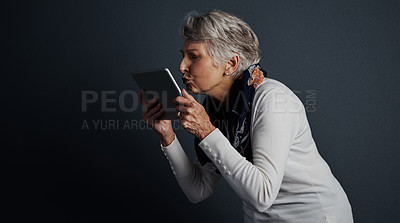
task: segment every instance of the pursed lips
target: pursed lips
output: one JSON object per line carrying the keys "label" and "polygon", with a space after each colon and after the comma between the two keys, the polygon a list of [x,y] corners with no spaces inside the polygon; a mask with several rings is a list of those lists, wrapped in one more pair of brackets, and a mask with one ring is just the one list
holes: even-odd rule
{"label": "pursed lips", "polygon": [[189,82],[190,82],[190,80],[185,78],[182,78],[182,80],[185,85]]}

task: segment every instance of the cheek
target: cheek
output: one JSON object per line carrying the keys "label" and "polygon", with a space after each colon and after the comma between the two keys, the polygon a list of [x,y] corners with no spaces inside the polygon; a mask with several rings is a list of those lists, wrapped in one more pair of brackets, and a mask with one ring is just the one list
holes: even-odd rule
{"label": "cheek", "polygon": [[191,77],[193,81],[196,86],[196,88],[203,89],[203,90],[208,88],[209,86],[214,84],[214,82],[218,81],[218,69],[213,66],[212,62],[207,60],[208,61],[199,61],[196,63],[192,64],[191,69]]}
{"label": "cheek", "polygon": [[209,60],[201,60],[194,64],[193,65],[193,75],[194,75],[198,78],[204,78],[208,76],[210,76],[210,74],[215,73],[215,68],[214,68]]}
{"label": "cheek", "polygon": [[190,74],[192,79],[193,79],[193,81],[197,82],[201,81],[202,78],[203,80],[204,75],[207,73],[205,67],[200,64],[193,64],[191,68]]}

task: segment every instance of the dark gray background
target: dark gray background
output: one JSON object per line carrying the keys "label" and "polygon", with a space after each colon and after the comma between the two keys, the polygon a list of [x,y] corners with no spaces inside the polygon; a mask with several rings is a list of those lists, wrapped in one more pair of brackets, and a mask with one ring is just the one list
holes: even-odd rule
{"label": "dark gray background", "polygon": [[[303,103],[307,103],[310,90],[315,92],[316,110],[308,112],[309,121],[319,150],[346,191],[352,205],[355,222],[397,222],[400,217],[399,206],[399,118],[398,114],[399,104],[398,93],[400,50],[400,9],[398,1],[314,1],[65,1],[15,2],[2,7],[2,31],[4,50],[2,80],[3,104],[2,109],[3,164],[4,201],[9,219],[14,221],[67,222],[133,222],[142,217],[147,218],[141,222],[158,222],[160,218],[167,222],[242,222],[241,201],[223,180],[219,183],[213,196],[200,204],[192,205],[184,196],[172,174],[167,161],[159,148],[159,142],[152,130],[92,130],[82,130],[83,120],[139,120],[141,111],[123,112],[117,99],[125,90],[137,90],[130,77],[132,71],[157,67],[169,67],[182,87],[178,69],[182,40],[178,33],[185,14],[194,9],[202,13],[215,8],[232,13],[248,22],[259,37],[262,53],[261,63],[271,77],[281,81],[297,92]],[[116,99],[117,103],[108,103],[109,107],[117,108],[115,112],[101,112],[101,101],[88,105],[88,112],[82,112],[82,91],[116,91],[107,98]],[[194,157],[192,145],[193,137],[178,128],[177,134],[190,157]],[[136,101],[128,95],[125,99],[127,105]]]}

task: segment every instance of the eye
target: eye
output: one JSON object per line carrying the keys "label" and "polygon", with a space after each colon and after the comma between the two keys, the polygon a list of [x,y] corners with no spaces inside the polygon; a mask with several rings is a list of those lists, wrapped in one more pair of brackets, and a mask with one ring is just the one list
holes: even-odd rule
{"label": "eye", "polygon": [[191,59],[198,59],[199,57],[200,56],[193,54],[191,54],[189,55]]}

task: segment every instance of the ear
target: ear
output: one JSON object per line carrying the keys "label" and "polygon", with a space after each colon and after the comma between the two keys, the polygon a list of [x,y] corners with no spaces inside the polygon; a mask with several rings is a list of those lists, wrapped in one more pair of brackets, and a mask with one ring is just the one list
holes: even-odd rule
{"label": "ear", "polygon": [[236,55],[230,59],[226,64],[225,71],[225,73],[228,73],[230,75],[234,73],[238,68],[240,60],[239,55],[237,53],[233,53]]}

